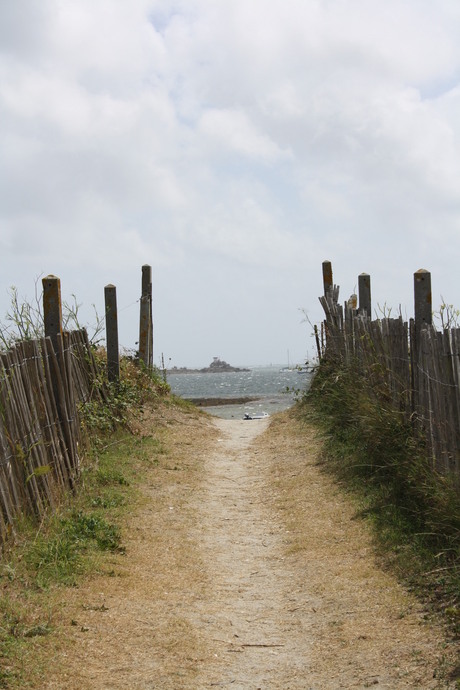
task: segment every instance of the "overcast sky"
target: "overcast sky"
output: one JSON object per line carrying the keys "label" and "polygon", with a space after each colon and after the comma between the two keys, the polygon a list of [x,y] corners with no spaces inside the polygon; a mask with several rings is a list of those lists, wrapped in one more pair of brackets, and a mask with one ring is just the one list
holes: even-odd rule
{"label": "overcast sky", "polygon": [[33,298],[36,278],[49,274],[60,276],[64,300],[75,294],[92,322],[91,303],[103,314],[104,285],[117,285],[121,345],[133,348],[137,338],[142,264],[153,265],[155,363],[163,356],[174,365],[205,366],[217,355],[234,364],[264,364],[300,361],[314,352],[310,325],[304,321],[304,309],[313,323],[321,321],[322,261],[331,260],[343,301],[356,290],[359,272],[371,274],[373,303],[413,315],[413,273],[422,267],[431,271],[435,309],[442,298],[460,308],[460,2],[454,0],[131,0],[1,0],[0,13],[0,316],[8,309],[8,287],[14,284],[25,298]]}

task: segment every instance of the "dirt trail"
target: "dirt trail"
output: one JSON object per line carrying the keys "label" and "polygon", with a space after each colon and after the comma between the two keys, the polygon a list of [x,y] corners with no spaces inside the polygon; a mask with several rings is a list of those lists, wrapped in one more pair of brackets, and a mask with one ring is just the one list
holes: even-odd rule
{"label": "dirt trail", "polygon": [[269,422],[262,420],[252,422],[216,420],[220,435],[216,452],[210,455],[206,464],[204,496],[198,540],[207,561],[212,564],[214,575],[209,597],[199,606],[197,624],[207,627],[209,637],[221,643],[216,655],[217,661],[213,669],[204,669],[197,679],[198,687],[208,687],[212,684],[237,688],[268,688],[305,687],[309,667],[310,645],[296,614],[298,603],[288,584],[291,574],[286,571],[283,544],[285,528],[276,521],[263,495],[265,487],[254,439],[267,428]]}
{"label": "dirt trail", "polygon": [[440,629],[426,622],[419,605],[389,576],[375,565],[370,538],[351,505],[317,466],[319,444],[310,428],[302,427],[292,414],[286,413],[267,420],[235,421],[189,416],[168,427],[170,452],[152,473],[143,507],[132,517],[130,531],[126,534],[127,557],[114,556],[110,576],[100,576],[70,594],[63,611],[63,632],[53,671],[43,688],[69,690],[85,687],[96,690],[137,689],[201,689],[215,687],[250,690],[369,688],[402,689],[456,688],[445,676],[445,662],[455,650],[444,642]]}

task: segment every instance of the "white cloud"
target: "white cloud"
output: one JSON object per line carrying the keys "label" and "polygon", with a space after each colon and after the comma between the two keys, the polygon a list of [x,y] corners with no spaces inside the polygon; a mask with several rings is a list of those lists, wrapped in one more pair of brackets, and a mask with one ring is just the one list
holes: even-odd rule
{"label": "white cloud", "polygon": [[[195,280],[202,296],[209,281],[227,280],[202,299],[216,329],[226,318],[216,307],[217,294],[232,309],[226,295],[233,274],[245,293],[275,284],[270,303],[309,307],[320,317],[316,304],[321,287],[321,260],[329,257],[352,289],[358,272],[366,270],[393,276],[380,301],[411,303],[410,276],[413,270],[431,263],[445,284],[438,289],[460,304],[460,292],[455,282],[460,211],[460,43],[460,9],[457,1],[400,0],[271,0],[216,2],[209,0],[39,0],[5,0],[0,6],[0,249],[6,261],[4,280],[14,283],[22,265],[35,274],[63,270],[74,292],[87,291],[87,283],[114,282],[147,261],[153,264],[160,282],[157,305],[162,332],[157,339],[168,341],[172,306],[180,305],[191,330],[198,297],[189,287]],[[259,328],[247,333],[269,351],[270,337]],[[241,324],[250,329],[253,318],[241,307]],[[383,290],[385,280],[376,276],[374,285]],[[410,287],[399,290],[398,277]],[[77,272],[85,265],[85,282]],[[279,310],[272,318],[285,319]]]}
{"label": "white cloud", "polygon": [[211,142],[211,149],[237,154],[269,162],[273,162],[289,154],[283,153],[279,147],[252,124],[246,114],[240,110],[230,109],[221,110],[211,109],[204,112],[200,119],[199,128],[203,137]]}

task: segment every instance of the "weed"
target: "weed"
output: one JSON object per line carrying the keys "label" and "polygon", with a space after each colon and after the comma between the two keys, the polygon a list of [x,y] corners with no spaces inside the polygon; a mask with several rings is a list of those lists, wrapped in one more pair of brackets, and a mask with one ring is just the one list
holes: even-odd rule
{"label": "weed", "polygon": [[116,484],[120,485],[129,486],[129,482],[120,471],[114,468],[101,468],[97,470],[96,475],[97,482],[102,485],[110,485]]}
{"label": "weed", "polygon": [[[108,382],[105,378],[105,374],[101,374],[99,385],[104,384],[105,395],[103,402],[99,399],[92,399],[81,404],[79,410],[82,424],[96,449],[100,450],[104,439],[111,432],[120,427],[129,429],[131,420],[142,415],[144,406],[147,402],[152,403],[163,400],[170,390],[157,369],[149,370],[142,365],[137,365],[130,359],[122,358],[120,362],[120,380],[116,382]],[[105,373],[105,362],[106,354],[104,350],[100,349],[96,351],[96,358],[99,363],[99,370]]]}
{"label": "weed", "polygon": [[11,683],[17,675],[8,669],[0,669],[0,688],[7,689],[11,687]]}
{"label": "weed", "polygon": [[71,585],[75,584],[77,577],[83,573],[92,563],[91,552],[108,550],[113,551],[120,550],[120,532],[117,526],[96,513],[87,513],[79,510],[70,512],[68,516],[52,519],[45,532],[41,532],[26,550],[24,557],[27,566],[28,572],[33,574],[35,585],[41,588],[46,588],[52,583]]}
{"label": "weed", "polygon": [[111,494],[110,496],[102,495],[98,495],[94,497],[91,501],[91,506],[97,508],[102,508],[106,509],[118,507],[122,506],[126,504],[126,498],[122,495],[118,494]]}
{"label": "weed", "polygon": [[70,518],[62,520],[63,532],[69,541],[74,543],[94,541],[100,550],[107,550],[114,551],[120,548],[120,535],[118,527],[109,523],[102,517],[96,514],[86,514],[81,511],[71,513]]}
{"label": "weed", "polygon": [[300,409],[324,431],[324,467],[335,474],[341,482],[359,497],[358,515],[370,521],[373,526],[381,552],[385,559],[412,588],[444,615],[454,633],[460,633],[459,621],[452,612],[457,611],[460,601],[460,495],[451,477],[438,475],[430,465],[426,457],[423,441],[415,436],[412,428],[386,397],[382,378],[376,374],[372,385],[353,367],[347,367],[337,362],[323,361],[309,390],[305,395]]}
{"label": "weed", "polygon": [[150,437],[148,445],[150,453],[158,454],[159,455],[163,455],[167,452],[165,447],[163,443],[160,439]]}
{"label": "weed", "polygon": [[[0,347],[6,350],[18,342],[41,338],[44,334],[44,321],[42,304],[43,297],[39,276],[35,281],[35,292],[33,301],[20,297],[16,287],[12,286],[9,290],[10,306],[2,322],[0,319]],[[74,330],[80,330],[84,327],[81,322],[80,311],[82,306],[77,300],[76,296],[72,293],[70,302],[62,301],[62,314],[63,330],[67,331]],[[91,329],[90,341],[93,345],[99,342],[105,327],[104,319],[100,317],[93,303],[94,317],[94,324]]]}
{"label": "weed", "polygon": [[171,404],[185,412],[195,413],[197,408],[191,401],[185,399],[175,395],[171,395],[165,404]]}

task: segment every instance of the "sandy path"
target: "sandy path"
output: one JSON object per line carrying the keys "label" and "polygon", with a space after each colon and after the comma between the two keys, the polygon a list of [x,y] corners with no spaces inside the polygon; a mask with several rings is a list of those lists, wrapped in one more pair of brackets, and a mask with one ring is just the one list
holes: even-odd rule
{"label": "sandy path", "polygon": [[268,427],[268,420],[238,421],[216,420],[220,433],[217,450],[207,459],[205,476],[205,496],[202,502],[199,542],[213,571],[212,589],[199,611],[198,624],[207,627],[208,636],[220,642],[215,670],[204,669],[198,679],[199,687],[216,686],[238,688],[271,688],[304,687],[308,673],[310,646],[308,636],[304,635],[296,612],[297,602],[287,583],[290,579],[284,568],[283,542],[284,527],[274,521],[270,509],[261,498],[264,487],[255,439]]}
{"label": "sandy path", "polygon": [[146,503],[132,518],[126,542],[128,557],[115,556],[110,566],[112,577],[99,576],[66,597],[61,640],[54,667],[43,688],[64,690],[173,689],[196,690],[215,687],[250,690],[331,690],[376,687],[386,690],[456,688],[446,677],[443,661],[455,651],[445,643],[440,631],[426,622],[419,606],[393,579],[375,565],[369,534],[355,516],[355,510],[317,466],[319,446],[312,430],[303,426],[291,415],[285,414],[259,421],[239,421],[186,417],[168,429],[170,450],[145,487]]}

